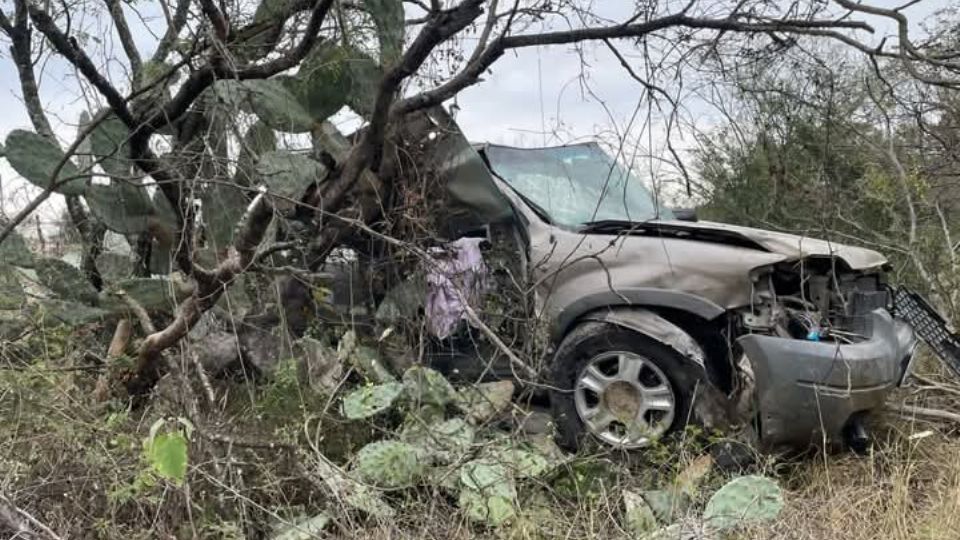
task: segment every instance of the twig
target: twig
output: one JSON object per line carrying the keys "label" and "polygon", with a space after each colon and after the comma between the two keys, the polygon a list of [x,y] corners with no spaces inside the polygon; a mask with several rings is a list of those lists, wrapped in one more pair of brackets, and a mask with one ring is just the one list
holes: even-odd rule
{"label": "twig", "polygon": [[[61,540],[63,539],[43,523],[24,510],[18,507],[4,494],[0,492],[0,502],[3,506],[0,509],[0,516],[7,520],[9,525],[13,527],[19,534],[28,534],[32,533],[30,527],[25,524],[23,519],[33,527],[41,531],[54,540]],[[13,514],[20,516],[22,520],[17,519]]]}
{"label": "twig", "polygon": [[920,417],[951,422],[953,423],[960,424],[960,414],[943,410],[909,405],[903,404],[891,406],[893,410],[908,418]]}

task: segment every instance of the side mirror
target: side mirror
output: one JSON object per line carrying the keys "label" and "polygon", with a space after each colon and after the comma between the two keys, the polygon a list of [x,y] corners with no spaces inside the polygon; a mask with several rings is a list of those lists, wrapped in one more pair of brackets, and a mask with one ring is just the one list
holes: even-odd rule
{"label": "side mirror", "polygon": [[697,212],[695,208],[677,208],[672,210],[676,220],[683,221],[694,222],[698,222]]}

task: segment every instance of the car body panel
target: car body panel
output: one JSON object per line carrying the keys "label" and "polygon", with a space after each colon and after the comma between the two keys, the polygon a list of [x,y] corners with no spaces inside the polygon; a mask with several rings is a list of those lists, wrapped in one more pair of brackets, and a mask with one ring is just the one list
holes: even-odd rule
{"label": "car body panel", "polygon": [[916,340],[912,330],[903,322],[894,319],[884,310],[875,310],[871,315],[871,333],[868,340],[850,344],[825,343],[753,334],[741,337],[739,342],[751,364],[755,376],[761,441],[768,446],[802,447],[840,441],[845,426],[856,415],[882,407],[890,391],[898,385],[914,351]]}

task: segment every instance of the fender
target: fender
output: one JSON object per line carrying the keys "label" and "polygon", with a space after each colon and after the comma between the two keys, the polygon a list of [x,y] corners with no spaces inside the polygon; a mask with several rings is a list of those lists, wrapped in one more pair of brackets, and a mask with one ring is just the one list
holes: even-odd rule
{"label": "fender", "polygon": [[703,368],[705,364],[705,354],[701,346],[683,329],[653,312],[645,309],[628,307],[612,307],[608,309],[595,311],[585,316],[582,320],[587,320],[611,323],[638,332],[667,345]]}
{"label": "fender", "polygon": [[558,342],[574,322],[585,314],[610,306],[614,310],[623,309],[630,312],[643,311],[630,306],[655,306],[677,309],[694,314],[706,320],[711,320],[725,313],[724,308],[704,298],[684,292],[652,288],[617,288],[616,292],[609,290],[582,296],[564,307],[554,319],[553,332],[554,340]]}

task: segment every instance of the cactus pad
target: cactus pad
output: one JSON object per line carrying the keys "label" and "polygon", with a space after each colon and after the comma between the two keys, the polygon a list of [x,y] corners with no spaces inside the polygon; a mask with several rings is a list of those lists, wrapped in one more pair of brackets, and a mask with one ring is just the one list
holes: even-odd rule
{"label": "cactus pad", "polygon": [[403,391],[403,385],[397,382],[387,382],[389,383],[368,386],[355,390],[344,397],[342,403],[342,411],[345,417],[352,420],[371,417],[387,410],[394,404]]}
{"label": "cactus pad", "polygon": [[377,486],[391,488],[412,486],[424,472],[425,466],[421,458],[422,450],[412,445],[398,441],[378,441],[365,446],[357,453],[356,470],[364,481]]}
{"label": "cactus pad", "polygon": [[59,163],[64,160],[64,152],[56,143],[36,133],[24,130],[13,130],[8,135],[6,141],[6,158],[13,169],[28,181],[42,188],[49,188],[53,182],[59,183],[54,191],[66,195],[82,195],[86,187],[86,180],[73,162],[66,160],[54,180],[53,174]]}
{"label": "cactus pad", "polygon": [[36,261],[36,271],[38,279],[43,285],[64,299],[76,301],[92,305],[97,303],[97,292],[84,276],[79,269],[61,260],[52,258],[41,258]]}
{"label": "cactus pad", "polygon": [[456,392],[447,380],[438,372],[430,368],[415,366],[408,369],[403,376],[403,382],[410,400],[417,404],[437,405],[441,407],[453,402],[456,398]]}
{"label": "cactus pad", "polygon": [[784,503],[781,489],[776,482],[766,477],[754,475],[737,478],[727,483],[711,497],[705,508],[704,519],[713,527],[720,530],[728,530],[742,524],[746,524],[770,521],[776,519],[783,507]]}

